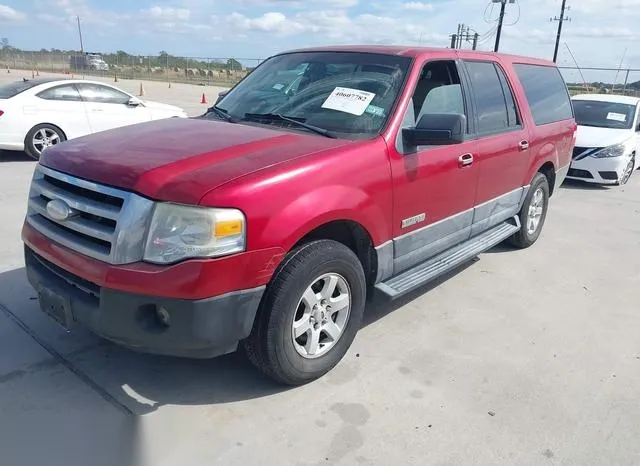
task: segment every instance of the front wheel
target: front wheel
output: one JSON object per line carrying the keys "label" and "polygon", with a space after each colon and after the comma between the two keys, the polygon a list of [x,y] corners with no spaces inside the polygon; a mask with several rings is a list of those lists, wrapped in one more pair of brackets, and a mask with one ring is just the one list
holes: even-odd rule
{"label": "front wheel", "polygon": [[343,358],[353,341],[361,323],[366,297],[366,281],[363,268],[357,256],[343,244],[329,240],[320,240],[305,244],[291,252],[275,275],[268,287],[251,334],[244,344],[245,351],[252,363],[266,374],[279,382],[290,385],[300,385],[316,379],[327,373]]}
{"label": "front wheel", "polygon": [[40,124],[31,129],[28,133],[25,139],[25,151],[33,159],[38,160],[45,149],[52,146],[65,141],[66,137],[62,130],[55,126],[50,124]]}
{"label": "front wheel", "polygon": [[526,248],[534,244],[537,240],[540,234],[546,218],[550,191],[547,178],[541,173],[537,173],[533,179],[519,215],[521,226],[520,231],[510,238],[509,243],[518,248]]}
{"label": "front wheel", "polygon": [[636,154],[632,155],[620,179],[618,180],[617,185],[621,186],[626,185],[633,173],[635,166],[635,155]]}

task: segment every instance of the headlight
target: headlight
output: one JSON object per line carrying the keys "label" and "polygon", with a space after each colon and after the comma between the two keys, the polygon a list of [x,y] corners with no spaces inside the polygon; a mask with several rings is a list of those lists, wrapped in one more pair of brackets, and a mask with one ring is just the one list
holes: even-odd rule
{"label": "headlight", "polygon": [[149,262],[163,264],[170,263],[189,258],[215,257],[245,251],[246,228],[244,215],[237,209],[220,209],[197,207],[166,203],[158,203],[155,208],[151,223],[144,254],[144,260]]}
{"label": "headlight", "polygon": [[606,147],[595,153],[591,155],[597,158],[620,157],[624,155],[627,149],[627,142],[622,143]]}

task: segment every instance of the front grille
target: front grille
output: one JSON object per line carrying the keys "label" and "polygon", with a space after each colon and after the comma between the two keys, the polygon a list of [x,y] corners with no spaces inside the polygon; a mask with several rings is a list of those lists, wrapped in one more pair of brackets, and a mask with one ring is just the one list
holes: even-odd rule
{"label": "front grille", "polygon": [[26,261],[32,265],[37,266],[40,270],[44,271],[44,270],[60,279],[87,295],[87,297],[100,300],[100,293],[101,289],[99,285],[84,279],[67,271],[38,255],[30,249],[26,247]]}
{"label": "front grille", "polygon": [[[133,262],[141,259],[143,237],[151,208],[152,202],[134,194],[77,178],[37,165],[32,182],[29,199],[28,223],[42,234],[63,245],[90,257],[110,263],[122,263]],[[51,216],[47,210],[47,204],[54,200],[61,200],[72,210],[73,215],[64,220],[57,220]]]}
{"label": "front grille", "polygon": [[593,154],[601,150],[603,148],[597,147],[598,148],[593,148],[575,147],[573,151],[572,158],[574,160],[581,160],[592,154]]}
{"label": "front grille", "polygon": [[593,178],[592,174],[588,171],[579,169],[569,169],[568,174],[568,176],[572,177],[588,179],[593,179]]}

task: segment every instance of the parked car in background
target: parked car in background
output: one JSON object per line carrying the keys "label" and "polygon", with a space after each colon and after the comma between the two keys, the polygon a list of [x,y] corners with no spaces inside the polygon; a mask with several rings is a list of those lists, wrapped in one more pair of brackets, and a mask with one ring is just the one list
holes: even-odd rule
{"label": "parked car in background", "polygon": [[633,173],[640,165],[640,98],[606,94],[585,94],[573,96],[572,100],[578,127],[577,140],[569,173],[567,178],[598,184],[623,185],[627,183]]}
{"label": "parked car in background", "polygon": [[22,81],[0,86],[0,149],[26,151],[31,157],[38,159],[44,149],[66,140],[126,125],[173,117],[187,117],[185,111],[178,107],[140,99],[120,89],[110,85],[93,81],[51,78],[43,78]]}
{"label": "parked car in background", "polygon": [[78,71],[82,70],[103,71],[109,71],[109,66],[103,59],[101,55],[93,53],[87,53],[81,54],[71,55],[70,60],[70,69]]}
{"label": "parked car in background", "polygon": [[550,61],[480,52],[391,46],[345,46],[290,51],[267,59],[201,117],[159,121],[103,132],[45,150],[33,176],[23,234],[27,276],[39,295],[41,308],[66,328],[79,324],[110,340],[141,351],[189,357],[214,357],[243,347],[254,365],[283,384],[303,384],[324,375],[344,357],[360,327],[367,294],[376,289],[391,299],[402,296],[451,271],[504,240],[521,249],[537,242],[546,219],[549,201],[569,170],[576,128],[567,87],[557,67]]}

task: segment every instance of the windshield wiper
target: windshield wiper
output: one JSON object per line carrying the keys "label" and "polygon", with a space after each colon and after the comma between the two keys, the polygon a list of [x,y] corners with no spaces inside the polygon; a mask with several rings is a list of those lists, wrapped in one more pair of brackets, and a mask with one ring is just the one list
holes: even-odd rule
{"label": "windshield wiper", "polygon": [[236,123],[238,122],[235,118],[230,115],[229,115],[227,111],[221,108],[216,105],[214,105],[208,109],[208,112],[212,111],[214,112],[221,118],[228,122],[232,123]]}
{"label": "windshield wiper", "polygon": [[331,132],[323,128],[305,123],[303,118],[290,117],[275,113],[246,113],[243,119],[244,120],[254,121],[263,119],[273,121],[285,121],[307,129],[323,136],[334,139],[338,137]]}

